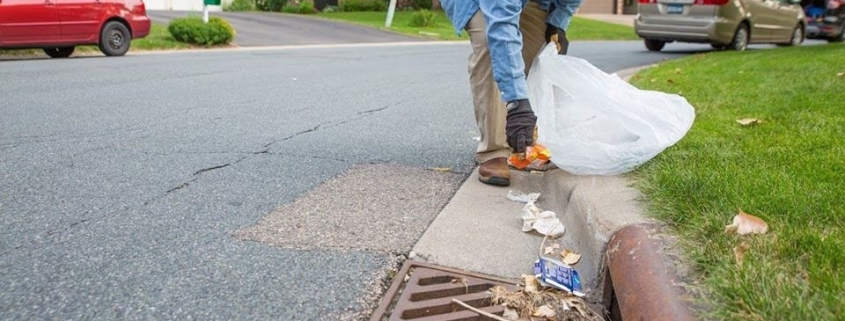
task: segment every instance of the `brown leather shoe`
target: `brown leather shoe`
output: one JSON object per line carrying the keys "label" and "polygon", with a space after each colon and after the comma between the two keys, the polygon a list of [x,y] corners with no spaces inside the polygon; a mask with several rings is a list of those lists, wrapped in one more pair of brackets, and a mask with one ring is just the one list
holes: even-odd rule
{"label": "brown leather shoe", "polygon": [[479,179],[482,183],[499,186],[508,186],[510,183],[510,171],[507,160],[504,156],[499,158],[495,158],[481,164],[479,168]]}

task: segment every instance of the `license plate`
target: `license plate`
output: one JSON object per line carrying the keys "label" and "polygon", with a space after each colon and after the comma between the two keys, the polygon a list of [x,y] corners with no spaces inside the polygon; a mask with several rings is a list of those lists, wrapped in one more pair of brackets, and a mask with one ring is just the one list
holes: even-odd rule
{"label": "license plate", "polygon": [[667,7],[667,13],[670,14],[682,14],[683,12],[684,6],[680,4],[668,4]]}

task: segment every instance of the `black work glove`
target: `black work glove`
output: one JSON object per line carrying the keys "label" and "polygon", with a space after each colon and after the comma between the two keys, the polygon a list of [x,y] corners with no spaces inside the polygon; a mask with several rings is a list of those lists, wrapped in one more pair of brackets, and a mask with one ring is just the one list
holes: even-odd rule
{"label": "black work glove", "polygon": [[524,153],[528,147],[533,145],[533,134],[537,119],[532,110],[529,101],[525,99],[507,102],[506,134],[507,142],[514,153]]}
{"label": "black work glove", "polygon": [[566,35],[566,31],[558,28],[554,26],[547,24],[547,29],[545,34],[547,42],[551,41],[551,37],[554,35],[558,35],[559,54],[563,55],[567,54],[569,43]]}

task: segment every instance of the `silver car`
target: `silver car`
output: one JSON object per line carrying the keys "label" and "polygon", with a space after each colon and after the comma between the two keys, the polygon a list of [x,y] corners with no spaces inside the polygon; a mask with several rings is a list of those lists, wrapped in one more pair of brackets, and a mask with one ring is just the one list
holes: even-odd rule
{"label": "silver car", "polygon": [[785,45],[798,45],[803,42],[806,28],[803,9],[799,6],[800,0],[639,0],[638,16],[635,20],[635,29],[638,35],[644,39],[646,48],[651,51],[660,51],[666,43],[674,41],[700,43],[710,43],[716,50],[729,49],[742,51],[750,44],[771,43]]}

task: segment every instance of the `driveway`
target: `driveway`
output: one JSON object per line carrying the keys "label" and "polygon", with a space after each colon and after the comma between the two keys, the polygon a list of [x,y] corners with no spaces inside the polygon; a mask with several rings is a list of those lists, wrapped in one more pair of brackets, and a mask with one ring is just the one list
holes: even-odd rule
{"label": "driveway", "polygon": [[[286,14],[263,12],[211,12],[210,16],[219,16],[228,20],[236,30],[237,34],[234,43],[239,46],[270,46],[293,45],[325,44],[376,43],[393,42],[426,41],[424,39],[401,35],[366,27],[340,23],[323,19]],[[184,11],[147,11],[148,16],[156,23],[166,24],[173,18],[184,17],[192,13]]]}

